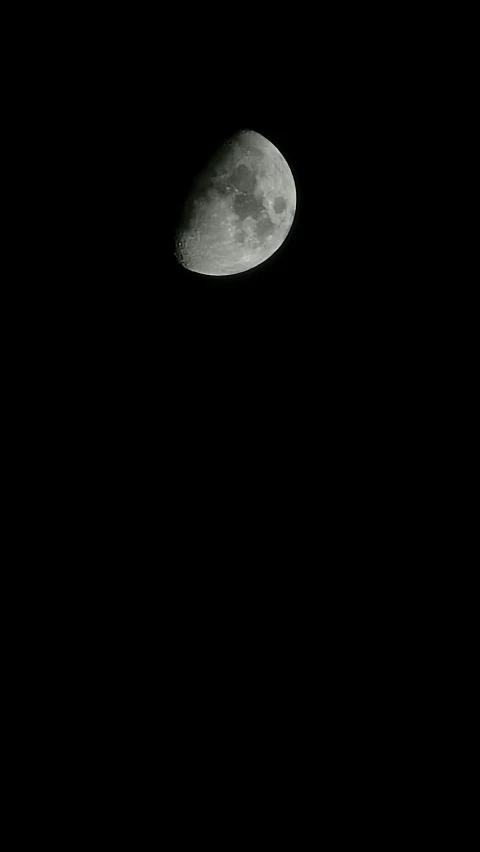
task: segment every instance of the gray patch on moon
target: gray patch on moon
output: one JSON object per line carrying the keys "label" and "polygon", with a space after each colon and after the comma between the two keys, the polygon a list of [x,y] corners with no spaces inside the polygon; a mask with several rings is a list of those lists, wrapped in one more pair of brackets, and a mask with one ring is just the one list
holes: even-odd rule
{"label": "gray patch on moon", "polygon": [[258,220],[256,226],[256,236],[262,244],[266,237],[275,232],[277,226],[275,224],[270,218],[266,211]]}
{"label": "gray patch on moon", "polygon": [[263,209],[263,201],[258,199],[253,195],[247,195],[242,193],[235,195],[233,202],[233,210],[242,222],[248,215],[256,220]]}
{"label": "gray patch on moon", "polygon": [[234,169],[230,178],[230,181],[237,190],[243,193],[253,193],[256,185],[256,177],[253,171],[243,164],[241,164]]}
{"label": "gray patch on moon", "polygon": [[287,206],[284,198],[279,196],[275,198],[274,205],[274,209],[275,213],[279,214],[285,211],[285,210]]}

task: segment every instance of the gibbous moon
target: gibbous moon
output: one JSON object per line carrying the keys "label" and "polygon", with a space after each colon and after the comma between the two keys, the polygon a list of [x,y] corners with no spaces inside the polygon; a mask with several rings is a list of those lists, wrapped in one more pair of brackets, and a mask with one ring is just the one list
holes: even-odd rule
{"label": "gibbous moon", "polygon": [[281,153],[269,140],[253,130],[242,130],[226,141],[196,177],[186,201],[175,234],[175,254],[180,264],[193,271],[212,276],[225,276],[240,273],[256,267],[275,253],[285,240],[293,222],[296,206],[296,188],[290,167]]}

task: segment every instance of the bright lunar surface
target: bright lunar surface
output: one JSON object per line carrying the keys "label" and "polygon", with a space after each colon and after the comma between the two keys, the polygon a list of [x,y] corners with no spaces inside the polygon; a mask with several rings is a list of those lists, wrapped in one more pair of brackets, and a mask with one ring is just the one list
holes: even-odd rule
{"label": "bright lunar surface", "polygon": [[193,271],[214,276],[225,276],[239,273],[254,268],[275,253],[285,240],[293,222],[296,206],[296,191],[292,172],[281,152],[266,138],[253,130],[242,130],[226,141],[212,157],[194,180],[175,233],[176,257],[183,266]]}

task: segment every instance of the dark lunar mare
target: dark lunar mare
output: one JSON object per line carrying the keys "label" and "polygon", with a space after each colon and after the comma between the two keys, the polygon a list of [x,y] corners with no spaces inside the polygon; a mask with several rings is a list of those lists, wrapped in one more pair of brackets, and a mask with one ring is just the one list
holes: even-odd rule
{"label": "dark lunar mare", "polygon": [[228,194],[232,192],[232,187],[236,192],[233,201],[233,211],[239,218],[239,223],[241,223],[249,216],[255,219],[259,217],[264,208],[261,200],[255,198],[254,193],[257,183],[257,178],[255,172],[250,169],[244,164],[240,164],[225,178],[221,181],[226,186]]}
{"label": "dark lunar mare", "polygon": [[259,217],[264,208],[261,200],[259,200],[253,195],[239,194],[235,196],[233,203],[233,209],[242,222],[248,215],[255,219]]}
{"label": "dark lunar mare", "polygon": [[256,228],[256,233],[257,237],[262,244],[265,238],[274,233],[276,229],[276,225],[270,218],[266,210],[265,214],[261,216],[257,223]]}
{"label": "dark lunar mare", "polygon": [[238,190],[233,201],[233,211],[240,217],[237,225],[237,241],[244,242],[244,236],[238,236],[243,234],[241,227],[245,219],[249,216],[256,221],[255,234],[261,245],[267,237],[275,232],[276,228],[263,204],[261,199],[256,198],[254,194],[257,184],[257,178],[255,173],[243,164],[239,164],[227,179],[229,185],[234,187]]}
{"label": "dark lunar mare", "polygon": [[257,180],[253,171],[243,164],[239,164],[233,171],[230,178],[230,181],[235,188],[241,192],[246,193],[253,193],[255,189]]}

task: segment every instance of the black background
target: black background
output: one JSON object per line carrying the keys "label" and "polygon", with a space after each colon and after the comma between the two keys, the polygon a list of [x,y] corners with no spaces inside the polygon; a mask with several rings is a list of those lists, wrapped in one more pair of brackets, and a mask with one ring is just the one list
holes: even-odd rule
{"label": "black background", "polygon": [[[280,518],[288,518],[291,553],[298,557],[314,524],[328,517],[341,529],[348,514],[362,536],[366,511],[382,530],[387,491],[408,468],[417,413],[431,387],[425,326],[432,323],[432,287],[421,250],[428,227],[425,210],[429,153],[422,135],[422,118],[432,98],[413,71],[421,57],[420,22],[409,27],[408,61],[401,22],[375,21],[332,13],[319,20],[287,19],[279,12],[247,23],[241,15],[200,11],[165,20],[100,19],[64,51],[77,48],[76,77],[64,76],[55,153],[64,164],[65,194],[76,201],[74,219],[65,213],[61,240],[54,234],[61,282],[46,286],[56,330],[51,353],[82,434],[79,464],[105,465],[105,487],[142,495],[143,522],[161,509],[181,530],[186,514],[196,522],[199,537],[209,534],[203,518],[208,509],[228,541],[244,541],[246,533],[232,538],[236,522],[269,541],[279,537]],[[297,186],[297,215],[287,240],[269,261],[243,275],[212,278],[184,270],[173,257],[173,232],[191,177],[224,138],[240,128],[252,128],[271,140],[287,158]],[[404,483],[395,488],[395,500],[402,499]],[[188,536],[201,551],[197,533]]]}
{"label": "black background", "polygon": [[[52,201],[56,214],[48,259],[36,297],[38,354],[27,364],[34,391],[20,387],[32,408],[26,428],[27,496],[39,520],[20,536],[63,569],[46,593],[69,625],[75,608],[79,611],[78,654],[87,685],[82,698],[100,738],[114,730],[119,707],[139,713],[139,737],[157,728],[175,743],[175,727],[187,762],[207,730],[236,725],[225,698],[226,671],[235,708],[253,691],[252,744],[270,735],[272,760],[281,761],[288,750],[276,737],[278,707],[288,716],[284,726],[305,738],[299,752],[310,754],[311,731],[325,731],[339,776],[353,748],[368,743],[369,753],[359,754],[359,768],[373,760],[360,705],[373,730],[390,721],[382,701],[398,706],[396,675],[406,633],[414,635],[402,603],[415,600],[421,620],[437,577],[420,597],[417,564],[431,564],[431,539],[437,537],[429,492],[441,476],[433,429],[425,414],[439,374],[437,353],[428,348],[440,289],[429,278],[420,249],[429,225],[424,214],[429,154],[421,132],[432,91],[411,96],[412,36],[406,49],[400,22],[354,20],[351,12],[295,19],[276,9],[260,13],[202,10],[139,20],[116,11],[115,21],[90,19],[64,39],[65,55],[77,48],[74,79],[58,64],[53,75],[62,92],[53,105],[59,131],[52,136],[47,115],[40,116],[36,136],[45,134],[61,172],[61,191]],[[214,280],[185,271],[173,259],[173,231],[190,177],[225,136],[245,126],[261,132],[283,152],[295,176],[298,211],[289,239],[268,262],[243,275]],[[256,693],[272,696],[259,726]],[[53,645],[70,653],[63,627],[53,634]],[[102,702],[105,724],[98,726],[98,693],[113,697]],[[75,708],[77,660],[69,659]],[[421,26],[413,20],[407,34],[417,36]],[[124,759],[114,734],[111,750]],[[156,718],[145,725],[145,707]]]}

